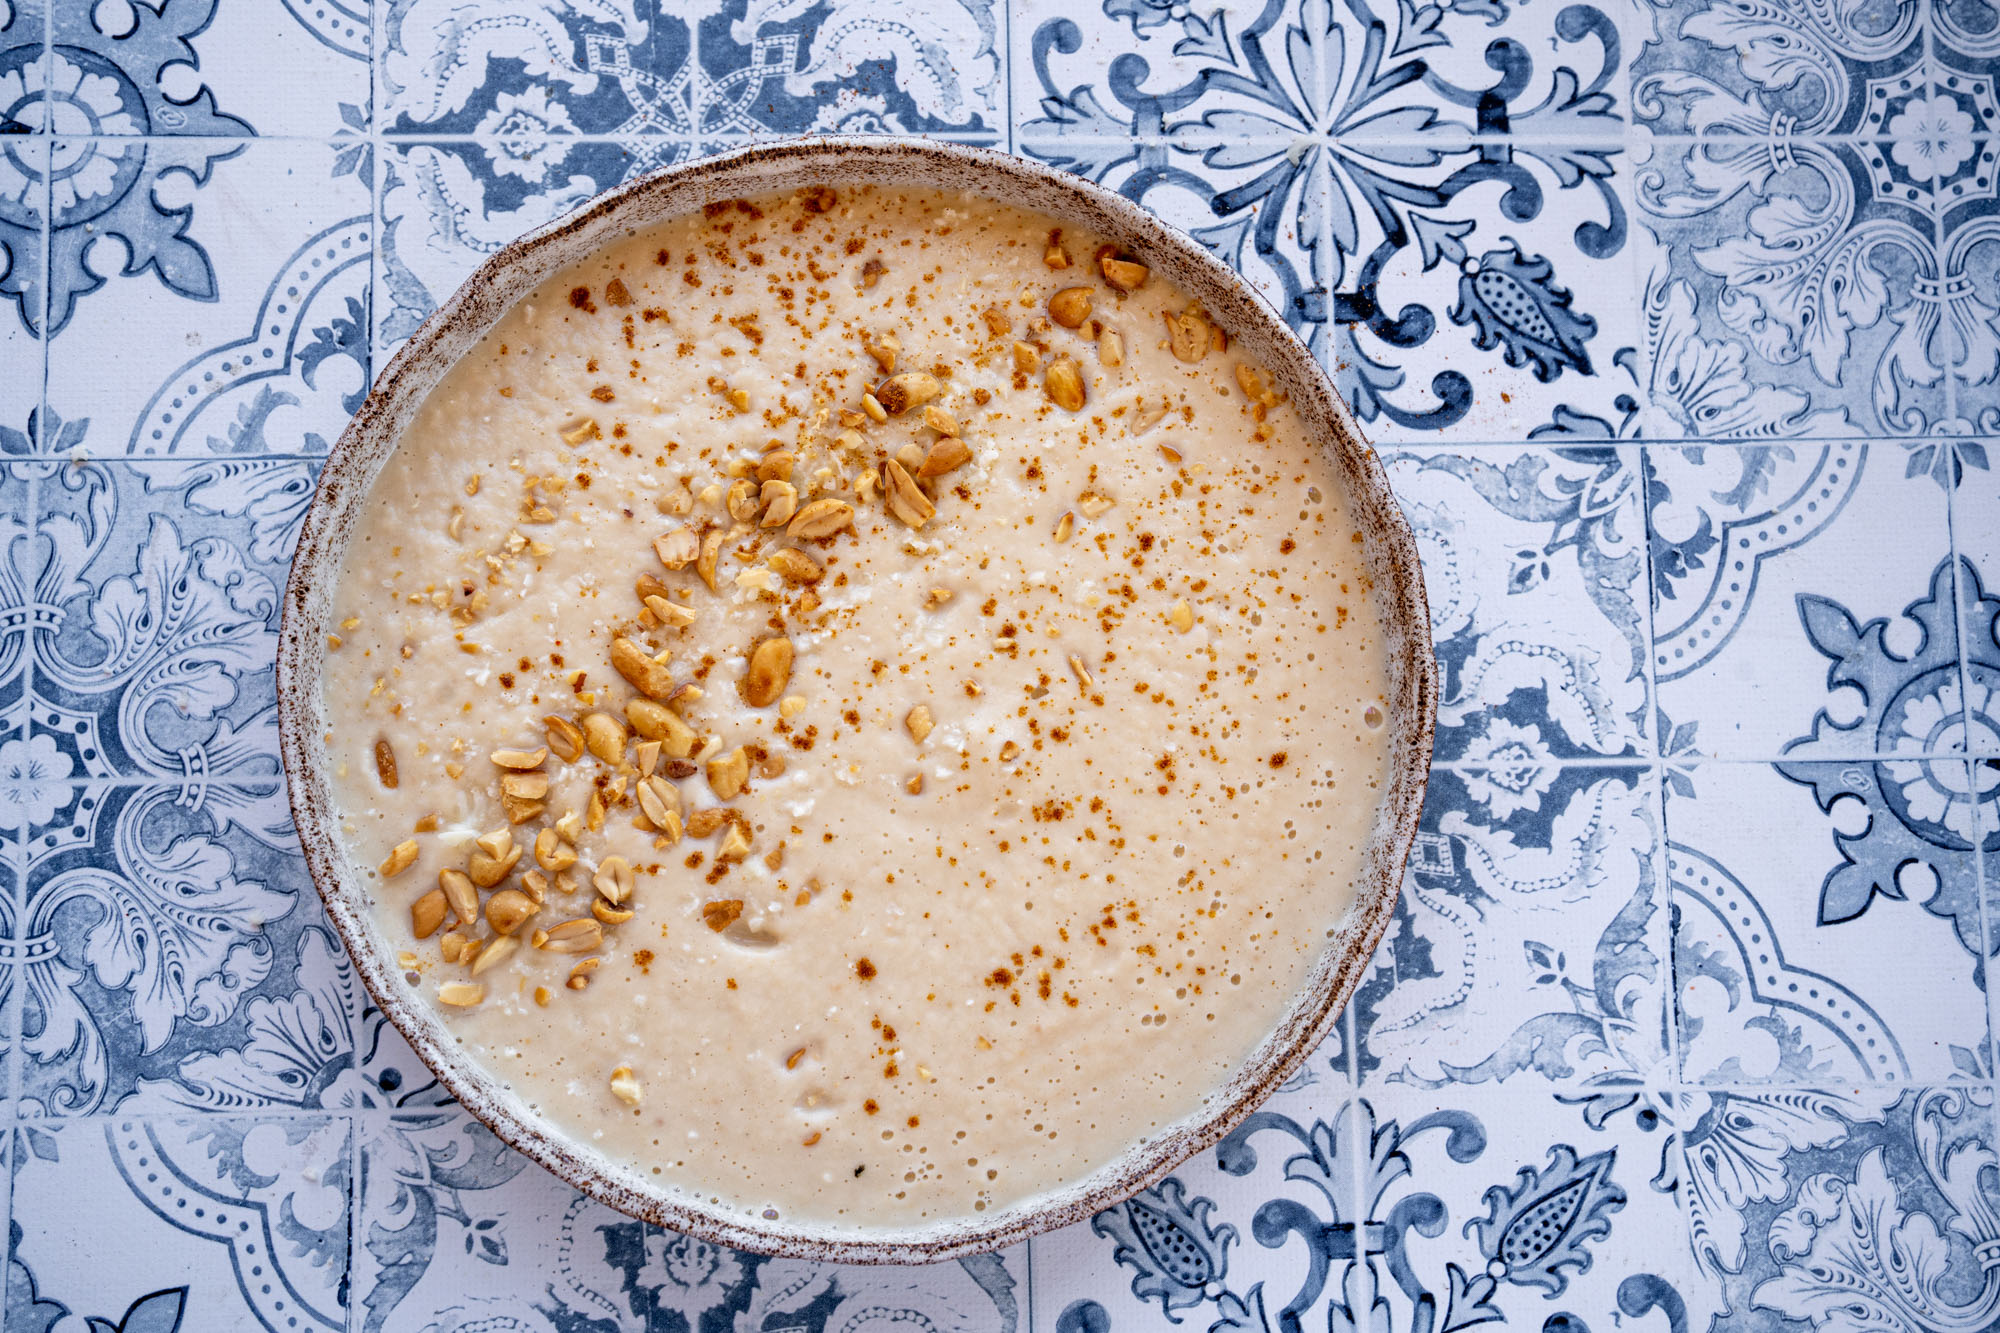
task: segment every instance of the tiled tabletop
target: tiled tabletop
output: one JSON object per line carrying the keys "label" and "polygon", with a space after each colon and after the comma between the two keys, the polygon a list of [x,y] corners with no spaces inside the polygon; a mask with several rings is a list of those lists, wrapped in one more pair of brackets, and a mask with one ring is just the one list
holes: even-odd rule
{"label": "tiled tabletop", "polygon": [[[249,0],[0,0],[0,968],[7,1333],[353,1329],[488,1333],[1242,1329],[1449,1333],[1485,1322],[1532,1330],[1984,1330],[2000,1323],[2000,1164],[1986,962],[1995,953],[2000,879],[2000,11],[1992,0],[1270,0]],[[1252,279],[1324,356],[1380,449],[1423,548],[1444,685],[1435,778],[1396,921],[1339,1036],[1231,1140],[1095,1222],[986,1259],[913,1270],[845,1270],[731,1254],[629,1222],[528,1166],[450,1104],[362,995],[306,881],[277,775],[272,670],[280,581],[321,458],[390,351],[493,248],[635,173],[762,136],[826,130],[912,132],[1000,146],[1085,173],[1185,226]]]}

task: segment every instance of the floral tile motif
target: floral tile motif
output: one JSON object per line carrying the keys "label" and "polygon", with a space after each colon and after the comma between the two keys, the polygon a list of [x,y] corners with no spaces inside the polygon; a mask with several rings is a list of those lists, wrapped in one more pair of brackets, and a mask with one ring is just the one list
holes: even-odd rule
{"label": "floral tile motif", "polygon": [[778,0],[726,0],[700,23],[696,127],[703,136],[817,133],[942,133],[989,142],[1006,137],[1005,5],[998,0],[955,0],[893,8],[863,0],[832,0],[830,4],[803,6]]}
{"label": "floral tile motif", "polygon": [[[1703,1326],[1710,1299],[1685,1244],[1674,1122],[1643,1107],[1587,1102],[1524,1087],[1460,1106],[1415,1088],[1378,1090],[1366,1099],[1372,1121],[1363,1174],[1369,1220],[1386,1224],[1385,1260],[1371,1281],[1354,1281],[1346,1294],[1357,1315],[1364,1299],[1394,1328],[1417,1327],[1431,1305],[1440,1331],[1493,1318],[1512,1328],[1634,1327],[1661,1330]],[[1420,1281],[1401,1281],[1393,1257]]]}
{"label": "floral tile motif", "polygon": [[367,1333],[476,1333],[482,1329],[526,1333],[783,1328],[836,1333],[865,1326],[1014,1333],[1021,1328],[1027,1270],[1025,1249],[918,1268],[847,1267],[734,1252],[632,1220],[577,1193],[499,1142],[477,1121],[455,1109],[368,1122],[359,1130],[360,1194],[354,1237],[354,1327]]}
{"label": "floral tile motif", "polygon": [[[1954,208],[1944,216],[1946,266],[1956,310],[1973,316],[1957,329],[1957,351],[1949,366],[1957,427],[1987,435],[2000,434],[2000,198],[1990,194]],[[1978,139],[1973,149],[1989,182],[2000,175],[2000,136]],[[1993,460],[1990,443],[1962,442],[1958,449],[1961,469],[1986,471]]]}
{"label": "floral tile motif", "polygon": [[[1951,248],[1939,246],[1940,199],[1929,178],[1917,179],[1899,140],[1834,141],[1719,134],[1695,139],[1657,140],[1636,167],[1639,219],[1663,253],[1649,262],[1646,317],[1665,326],[1652,339],[1662,363],[1651,374],[1653,396],[1669,404],[1654,414],[1655,438],[1671,438],[1676,424],[1686,437],[1763,439],[1802,436],[1921,436],[1954,431],[1945,393],[1945,368],[1956,358],[1961,330],[1979,319],[1962,276],[1950,272]],[[1710,395],[1691,395],[1689,378],[1714,381]]]}
{"label": "floral tile motif", "polygon": [[1648,750],[1644,583],[1646,563],[1640,456],[1631,446],[1579,445],[1563,448],[1516,446],[1468,450],[1385,450],[1382,461],[1419,545],[1441,671],[1437,760],[1504,767],[1549,767],[1559,760],[1636,756]]}
{"label": "floral tile motif", "polygon": [[[57,302],[70,301],[59,320],[52,312],[48,405],[67,420],[91,419],[92,434],[61,446],[99,456],[229,455],[323,453],[365,396],[371,375],[366,333],[372,231],[366,150],[295,141],[200,145],[213,159],[196,162],[177,152],[179,141],[95,141],[79,146],[56,140],[57,160],[67,152],[168,154],[180,195],[190,196],[186,208],[169,209],[164,192],[142,191],[119,205],[121,222],[59,223],[55,242]],[[92,238],[108,231],[124,237],[135,258],[120,272],[108,266],[116,247],[92,247]],[[132,339],[125,334],[136,321],[174,331],[171,337]],[[103,348],[118,346],[120,375],[108,381],[103,372]]]}
{"label": "floral tile motif", "polygon": [[1430,1089],[1509,1082],[1566,1087],[1585,1096],[1627,1100],[1668,1072],[1668,920],[1656,854],[1656,790],[1645,768],[1540,766],[1525,757],[1513,769],[1435,769],[1394,920],[1354,1003],[1364,1089],[1390,1083]]}
{"label": "floral tile motif", "polygon": [[1666,807],[1667,867],[1673,906],[1675,1000],[1684,1078],[1693,1083],[1825,1086],[1860,1081],[1895,1083],[1990,1078],[1981,917],[1967,763],[1956,759],[1936,762],[1709,764],[1669,771]]}
{"label": "floral tile motif", "polygon": [[[1105,0],[1102,16],[1037,5],[1013,17],[1016,141],[1024,152],[1093,178],[1178,221],[1183,209],[1197,238],[1260,284],[1292,326],[1327,358],[1360,419],[1382,440],[1519,439],[1536,426],[1560,430],[1572,416],[1615,421],[1630,378],[1616,366],[1636,337],[1636,289],[1627,257],[1628,203],[1614,179],[1623,160],[1619,28],[1600,8],[1573,4],[1546,30],[1547,15],[1506,3],[1479,6],[1479,16],[1408,3],[1373,8],[1363,0],[1286,0],[1250,18],[1164,5]],[[1539,36],[1493,47],[1492,65],[1450,49],[1454,39],[1484,47],[1502,17]]]}
{"label": "floral tile motif", "polygon": [[698,66],[693,57],[694,27],[707,5],[641,0],[601,3],[590,0],[543,0],[527,6],[512,0],[401,0],[384,8],[382,53],[377,72],[381,124],[387,134],[492,136],[521,142],[566,136],[693,135],[697,130]]}
{"label": "floral tile motif", "polygon": [[[1673,0],[1657,7],[1655,35],[1634,64],[1634,95],[1638,122],[1660,132],[1703,134],[1764,134],[1776,137],[1885,136],[1902,142],[1902,163],[1921,179],[1949,182],[1964,164],[1963,146],[1971,136],[2000,129],[1991,62],[2000,49],[2000,25],[1990,4],[1902,0],[1880,5],[1850,4],[1814,11],[1735,0]],[[1973,188],[1985,192],[1994,184],[1990,177]]]}
{"label": "floral tile motif", "polygon": [[1214,1148],[1201,1153],[1158,1184],[1085,1222],[1031,1241],[1033,1328],[1068,1333],[1116,1333],[1183,1325],[1193,1328],[1257,1327],[1247,1319],[1260,1299],[1310,1308],[1324,1281],[1327,1262],[1354,1258],[1357,1223],[1354,1145],[1359,1108],[1342,1082],[1283,1090]]}
{"label": "floral tile motif", "polygon": [[1813,758],[1962,752],[1957,657],[1947,496],[1911,453],[1892,443],[1649,446],[1645,458],[1660,745],[1668,756],[1767,759],[1796,751]]}
{"label": "floral tile motif", "polygon": [[[65,1333],[72,1328],[119,1333],[205,1333],[209,1330],[346,1330],[351,1127],[332,1116],[273,1119],[206,1117],[198,1119],[113,1119],[18,1127],[10,1132],[13,1200],[6,1288],[7,1328],[43,1333]],[[115,1263],[105,1245],[108,1236],[118,1236]]]}
{"label": "floral tile motif", "polygon": [[1660,1312],[1665,1327],[1683,1328],[1695,1269],[1686,1245],[1660,1242],[1684,1234],[1672,1161],[1674,1140],[1655,1119],[1602,1117],[1541,1092],[1498,1094],[1476,1109],[1443,1107],[1430,1095],[1410,1088],[1312,1108],[1271,1109],[1253,1115],[1215,1149],[1127,1203],[1034,1246],[1034,1322],[1062,1333],[1103,1333],[1162,1327],[1162,1320],[1218,1330],[1464,1328],[1497,1320],[1521,1327],[1574,1328]]}
{"label": "floral tile motif", "polygon": [[344,106],[365,117],[369,99],[369,0],[166,0],[158,5],[56,3],[45,121],[19,116],[60,136],[323,136],[341,131]]}
{"label": "floral tile motif", "polygon": [[[56,779],[158,778],[202,782],[235,776],[277,782],[275,656],[281,594],[293,542],[315,485],[318,463],[310,459],[265,457],[144,463],[53,463],[40,479],[33,577],[34,674],[31,701],[33,733],[59,749]],[[86,444],[85,422],[69,427]]]}
{"label": "floral tile motif", "polygon": [[1996,1163],[1991,1088],[1862,1089],[1717,1094],[1685,1142],[1688,1218],[1695,1257],[1719,1305],[1710,1333],[1743,1333],[1780,1327],[1917,1329],[1990,1328],[2000,1316],[2000,1287],[1974,1258],[2000,1237],[1990,1182]]}
{"label": "floral tile motif", "polygon": [[[35,428],[31,420],[41,407],[46,365],[46,344],[39,334],[45,323],[45,287],[39,279],[47,270],[47,242],[42,229],[50,146],[45,138],[15,134],[0,138],[0,369],[0,456],[24,453]],[[6,93],[0,86],[0,111],[5,111]],[[7,41],[7,33],[0,29],[0,43]]]}
{"label": "floral tile motif", "polygon": [[525,232],[567,213],[597,193],[637,175],[686,159],[695,151],[686,141],[666,138],[576,142],[563,137],[531,137],[394,143],[384,153],[375,295],[375,347],[378,363],[385,364],[389,356],[454,289],[496,250]]}
{"label": "floral tile motif", "polygon": [[353,1071],[360,992],[345,953],[326,922],[298,851],[282,787],[274,781],[263,785],[78,783],[43,791],[55,808],[30,826],[24,896],[11,938],[23,986],[21,1115],[62,1116],[151,1109],[218,1111],[339,1110],[365,1103]]}

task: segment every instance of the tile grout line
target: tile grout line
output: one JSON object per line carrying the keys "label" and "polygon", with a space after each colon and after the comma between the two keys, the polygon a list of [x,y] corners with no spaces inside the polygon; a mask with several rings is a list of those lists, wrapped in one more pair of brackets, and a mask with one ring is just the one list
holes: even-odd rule
{"label": "tile grout line", "polygon": [[[1946,520],[1960,692],[1960,725],[1969,750],[1962,764],[1968,797],[1972,799],[1975,835],[1983,831],[1977,795],[1977,759],[1969,752],[1973,729],[1971,658],[1967,603],[1969,559],[1961,551],[1958,519],[1963,490],[1958,477],[1960,459],[1953,441],[1940,440],[1939,448],[1952,450],[1946,490]],[[1975,836],[1972,852],[1974,890],[1978,895],[1981,960],[1987,1029],[1984,1055],[1990,1075],[2000,1062],[2000,1037],[1996,1037],[1994,1019],[1995,1010],[1991,970],[1994,921],[1986,880],[1983,839]],[[1944,376],[1944,415],[1948,422],[1958,418],[1958,378],[1947,370]],[[1935,254],[1942,280],[1946,252],[1946,235],[1942,212],[1934,210],[1932,219]],[[1934,24],[1925,25],[1925,57],[1927,66],[1941,69]]]}

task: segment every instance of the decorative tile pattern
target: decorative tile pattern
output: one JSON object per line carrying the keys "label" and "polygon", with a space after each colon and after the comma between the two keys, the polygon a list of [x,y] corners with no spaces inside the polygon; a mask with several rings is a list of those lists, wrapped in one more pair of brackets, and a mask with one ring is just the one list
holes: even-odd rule
{"label": "decorative tile pattern", "polygon": [[[699,0],[0,0],[0,1208],[10,1220],[2,1324],[39,1333],[337,1329],[357,1333],[685,1333],[903,1325],[960,1331],[1635,1329],[1984,1329],[1998,1324],[1994,1019],[1985,966],[2000,948],[2000,10],[1983,0],[1777,5],[1757,0],[1264,0],[942,0]],[[509,239],[644,171],[775,135],[821,131],[921,133],[998,146],[1092,177],[1185,227],[1240,271],[1326,360],[1373,439],[1422,546],[1442,684],[1436,766],[1396,920],[1335,1034],[1243,1129],[1124,1206],[998,1257],[915,1270],[840,1270],[719,1251],[613,1215],[533,1168],[459,1111],[361,991],[302,870],[274,754],[277,593],[318,464],[379,367],[471,270]]]}
{"label": "decorative tile pattern", "polygon": [[1963,732],[1950,720],[1959,700],[1948,494],[1896,444],[1655,445],[1645,452],[1653,608],[1652,670],[1658,683],[1660,746],[1675,757],[1770,758],[1793,751],[1824,759],[1865,755],[1963,753]]}
{"label": "decorative tile pattern", "polygon": [[[1673,974],[1683,1076],[1692,1084],[1808,1085],[1990,1077],[1984,979],[1991,948],[1984,942],[1967,762],[1954,758],[1933,762],[1710,764],[1674,770],[1666,805],[1666,856],[1673,915]],[[1922,959],[1923,985],[1909,984],[1912,959]]]}
{"label": "decorative tile pattern", "polygon": [[791,1328],[826,1333],[866,1326],[1009,1332],[1021,1327],[1027,1277],[1024,1248],[916,1269],[847,1267],[734,1253],[633,1220],[573,1191],[499,1142],[485,1127],[455,1108],[422,1115],[401,1115],[365,1123],[359,1145],[361,1220],[355,1235],[355,1329],[449,1333],[504,1329],[535,1333],[584,1328],[646,1333],[656,1329]]}

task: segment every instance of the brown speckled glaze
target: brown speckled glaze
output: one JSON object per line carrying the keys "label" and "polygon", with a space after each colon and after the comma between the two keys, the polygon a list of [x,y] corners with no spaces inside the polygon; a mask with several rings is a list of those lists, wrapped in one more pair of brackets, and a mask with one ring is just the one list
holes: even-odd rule
{"label": "brown speckled glaze", "polygon": [[[757,146],[672,167],[622,186],[501,249],[431,316],[387,366],[327,461],[300,537],[286,590],[277,668],[282,750],[292,811],[312,877],[374,1000],[458,1101],[504,1140],[574,1186],[621,1211],[722,1245],[824,1262],[922,1263],[994,1249],[1085,1218],[1128,1197],[1222,1137],[1293,1073],[1326,1035],[1356,988],[1392,913],[1422,803],[1433,739],[1436,686],[1428,613],[1415,543],[1377,459],[1312,355],[1265,303],[1202,246],[1127,200],[1055,168],[982,149],[916,140],[827,137]],[[1213,1091],[1198,1114],[1150,1136],[1084,1179],[1016,1206],[952,1226],[900,1232],[746,1221],[619,1165],[559,1132],[484,1069],[467,1061],[431,1004],[411,991],[371,916],[368,890],[340,848],[324,736],[330,728],[319,683],[343,555],[374,479],[432,388],[524,292],[618,238],[717,201],[807,185],[906,184],[972,192],[1073,223],[1113,238],[1204,305],[1250,357],[1268,368],[1343,477],[1354,501],[1385,622],[1391,693],[1390,773],[1356,897],[1292,1009],[1226,1085]]]}

